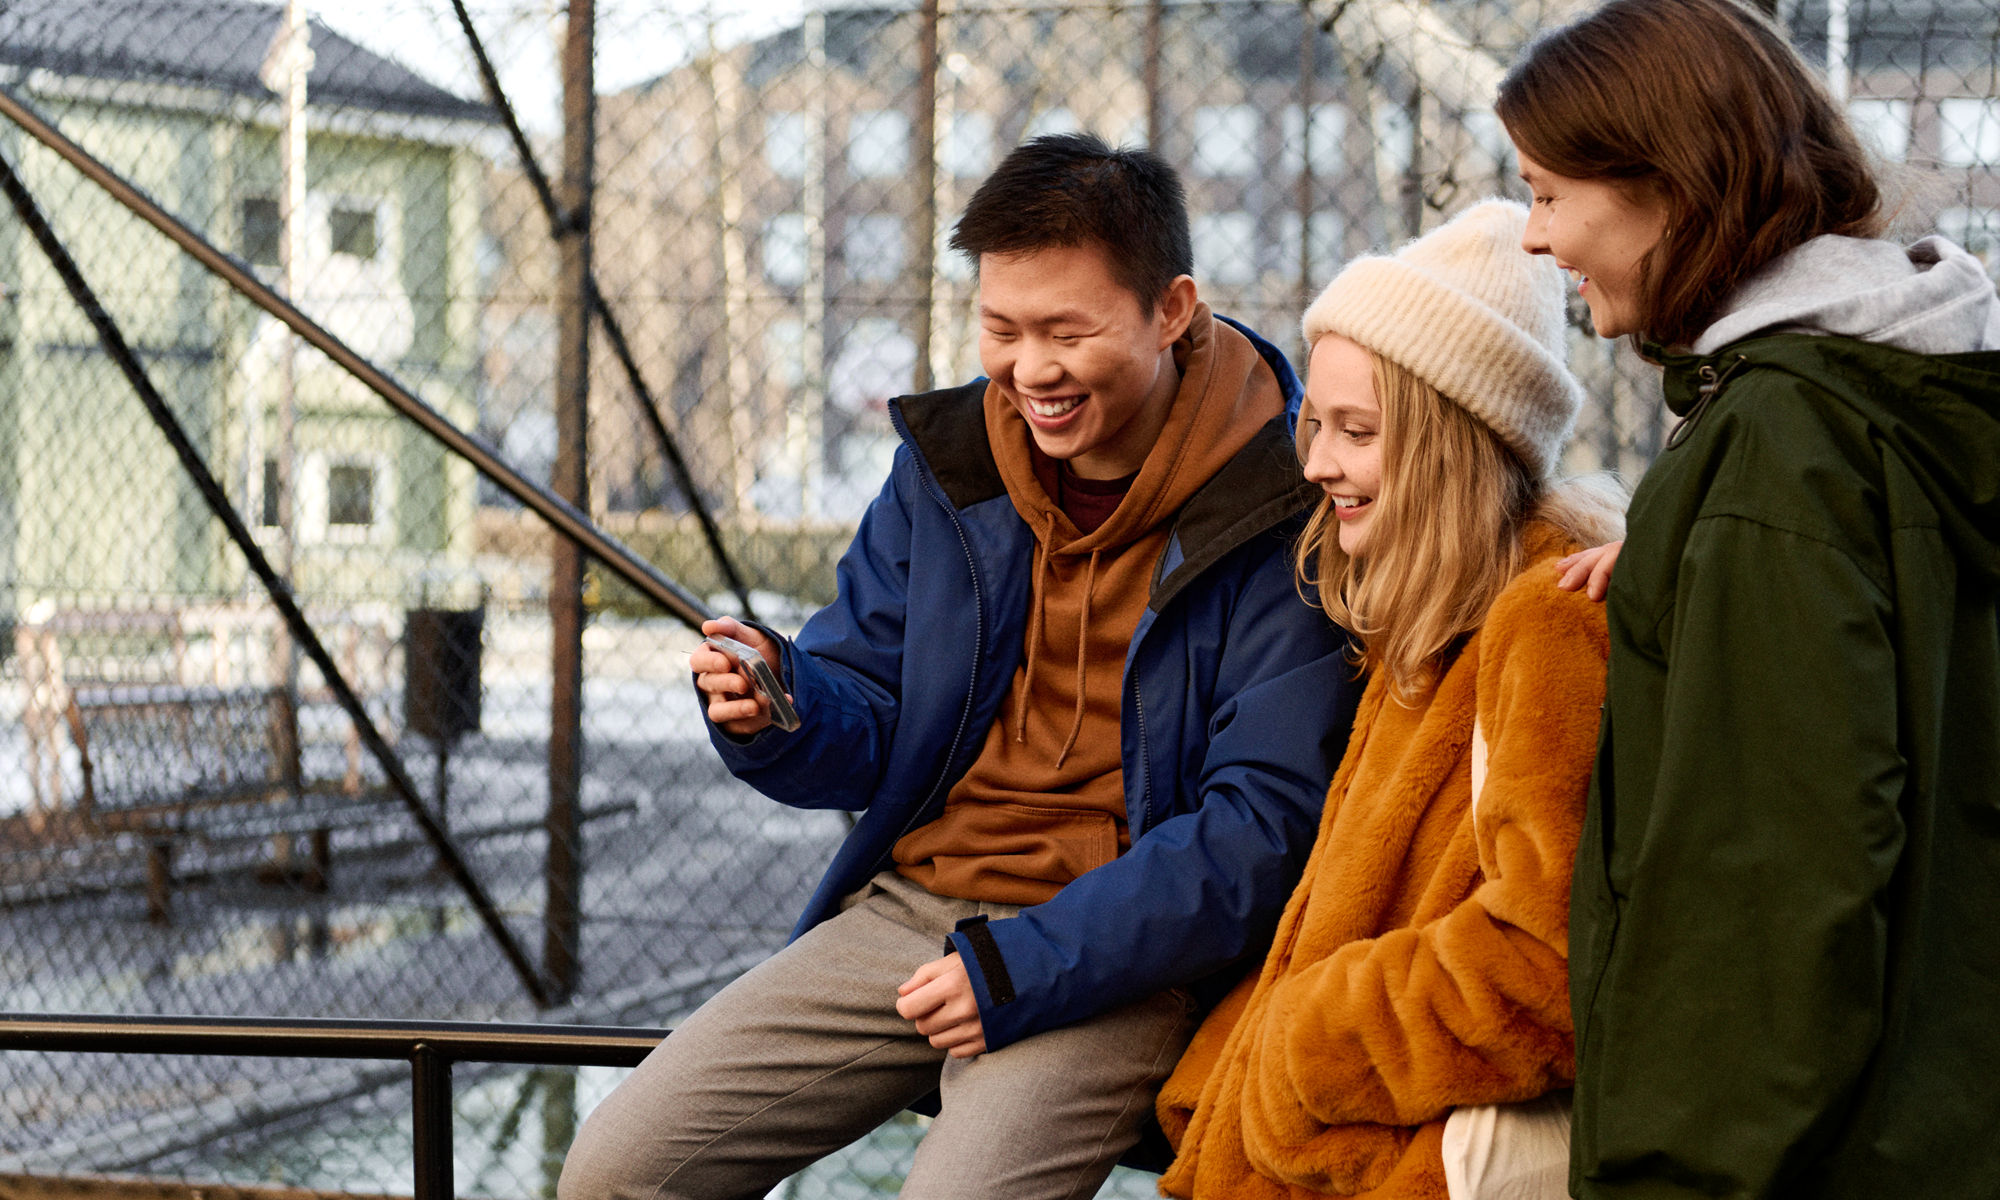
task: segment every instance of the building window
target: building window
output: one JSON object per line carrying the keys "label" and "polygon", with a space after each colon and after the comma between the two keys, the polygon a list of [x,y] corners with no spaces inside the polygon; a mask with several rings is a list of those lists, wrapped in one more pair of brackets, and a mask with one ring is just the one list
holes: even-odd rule
{"label": "building window", "polygon": [[329,216],[330,245],[333,253],[373,261],[379,249],[378,214],[373,207],[343,205],[334,207]]}
{"label": "building window", "polygon": [[1970,167],[2000,165],[2000,100],[1989,98],[1954,98],[1939,101],[1940,135],[1939,158],[1946,165]]}
{"label": "building window", "polygon": [[955,217],[951,223],[941,224],[935,232],[934,261],[934,270],[938,278],[949,283],[968,283],[974,278],[973,261],[964,253],[950,246],[949,242],[952,230],[957,222]]}
{"label": "building window", "polygon": [[1241,104],[1198,107],[1192,115],[1193,149],[1193,170],[1198,174],[1211,177],[1243,177],[1255,173],[1258,157],[1258,114],[1252,106]]}
{"label": "building window", "polygon": [[279,205],[277,199],[266,197],[253,197],[243,200],[241,208],[241,254],[246,261],[255,266],[277,266],[280,262],[280,247],[282,227]]}
{"label": "building window", "polygon": [[1255,219],[1249,212],[1234,211],[1196,216],[1191,223],[1192,246],[1198,274],[1208,282],[1221,285],[1246,284],[1256,280],[1258,273]]}
{"label": "building window", "polygon": [[376,473],[373,466],[365,463],[337,463],[329,466],[327,472],[327,523],[330,529],[337,527],[371,527],[376,523],[375,504]]}
{"label": "building window", "polygon": [[804,358],[805,326],[803,320],[793,317],[783,317],[773,320],[765,329],[763,341],[771,381],[787,389],[800,387],[805,383],[807,372]]}
{"label": "building window", "polygon": [[844,251],[848,276],[858,282],[885,283],[896,281],[903,269],[905,256],[902,218],[893,215],[873,214],[852,219],[848,223]]}
{"label": "building window", "polygon": [[1376,144],[1384,166],[1390,173],[1399,175],[1410,171],[1414,161],[1414,147],[1415,125],[1409,110],[1393,104],[1383,103],[1373,109],[1373,122]]}
{"label": "building window", "polygon": [[1310,127],[1306,122],[1306,107],[1295,104],[1285,107],[1282,119],[1283,153],[1287,172],[1295,176],[1309,166],[1313,176],[1330,178],[1338,175],[1344,168],[1343,142],[1347,120],[1346,109],[1336,104],[1322,103],[1311,106]]}
{"label": "building window", "polygon": [[1953,207],[1940,212],[1937,222],[1938,232],[1976,256],[1984,263],[1990,275],[2000,278],[2000,209],[1988,207]]}
{"label": "building window", "polygon": [[806,114],[801,113],[778,113],[766,118],[763,154],[766,164],[780,179],[803,180],[807,169],[810,131]]}
{"label": "building window", "polygon": [[767,280],[780,286],[797,287],[805,281],[809,267],[806,222],[803,214],[785,213],[769,219],[763,227],[762,242],[763,269]]}
{"label": "building window", "polygon": [[1504,125],[1491,109],[1477,109],[1463,113],[1462,125],[1471,144],[1483,158],[1482,168],[1507,177],[1513,177],[1513,147]]}
{"label": "building window", "polygon": [[904,113],[892,109],[855,113],[849,123],[848,165],[850,172],[858,178],[887,178],[899,175],[907,170],[909,158],[910,122]]}
{"label": "building window", "polygon": [[387,457],[362,453],[327,454],[312,451],[304,456],[295,475],[297,494],[295,514],[301,542],[340,544],[388,543],[392,537],[392,478]]}
{"label": "building window", "polygon": [[280,525],[280,507],[281,485],[278,460],[274,457],[268,457],[263,460],[260,500],[260,524],[265,527],[276,527]]}
{"label": "building window", "polygon": [[1028,124],[1022,136],[1024,142],[1041,136],[1077,132],[1082,128],[1072,111],[1066,107],[1059,106],[1037,114]]}
{"label": "building window", "polygon": [[1863,98],[1850,100],[1847,113],[1865,145],[1887,161],[1902,161],[1906,158],[1911,135],[1911,105],[1909,101],[1898,99]]}
{"label": "building window", "polygon": [[[1337,211],[1323,210],[1311,213],[1311,234],[1310,259],[1306,266],[1306,282],[1316,288],[1330,282],[1341,263],[1345,229],[1344,217]],[[1277,271],[1282,275],[1296,279],[1300,268],[1302,222],[1297,211],[1287,211],[1279,218]]]}
{"label": "building window", "polygon": [[974,111],[953,114],[939,146],[939,167],[947,173],[958,178],[982,176],[990,169],[994,150],[995,136],[992,118],[986,113]]}
{"label": "building window", "polygon": [[841,341],[840,349],[829,369],[828,398],[839,409],[855,412],[881,410],[888,400],[910,388],[918,350],[914,340],[894,319],[871,317],[857,320]]}

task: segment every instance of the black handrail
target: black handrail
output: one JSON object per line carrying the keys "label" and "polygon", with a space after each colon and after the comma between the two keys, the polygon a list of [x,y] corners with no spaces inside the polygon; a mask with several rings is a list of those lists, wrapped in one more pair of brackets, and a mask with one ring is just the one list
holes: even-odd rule
{"label": "black handrail", "polygon": [[668,1034],[667,1030],[571,1025],[345,1019],[59,1014],[0,1014],[0,1052],[18,1051],[377,1060],[411,1062],[414,1124],[414,1200],[451,1200],[453,1194],[451,1096],[451,1069],[454,1063],[634,1067]]}

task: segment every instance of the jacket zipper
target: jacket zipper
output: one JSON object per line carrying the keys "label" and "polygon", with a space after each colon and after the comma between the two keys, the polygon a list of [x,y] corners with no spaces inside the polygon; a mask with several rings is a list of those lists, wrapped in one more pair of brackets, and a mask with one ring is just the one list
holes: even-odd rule
{"label": "jacket zipper", "polygon": [[972,669],[968,675],[967,691],[959,722],[947,751],[943,770],[926,796],[913,811],[900,832],[889,844],[873,869],[878,871],[893,858],[893,846],[910,833],[951,775],[950,767],[963,743],[977,691],[978,668],[983,654],[984,632],[984,601],[970,540],[954,508],[939,491],[899,412],[891,406],[890,413],[893,424],[904,443],[910,446],[925,490],[945,511],[961,541],[975,598],[975,633],[973,647]]}
{"label": "jacket zipper", "polygon": [[1135,839],[1150,829],[1154,823],[1152,777],[1150,755],[1142,695],[1136,670],[1131,681],[1135,719],[1138,725],[1139,757],[1138,766],[1142,774],[1142,824],[1140,828],[1129,835]]}

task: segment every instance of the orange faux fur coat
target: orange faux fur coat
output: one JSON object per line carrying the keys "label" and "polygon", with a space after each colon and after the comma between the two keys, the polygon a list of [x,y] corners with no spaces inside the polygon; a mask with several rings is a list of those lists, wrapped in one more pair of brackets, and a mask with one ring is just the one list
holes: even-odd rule
{"label": "orange faux fur coat", "polygon": [[[1315,846],[1260,973],[1246,980],[1209,1016],[1158,1099],[1159,1116],[1180,1154],[1160,1184],[1169,1196],[1260,1200],[1330,1194],[1399,1200],[1446,1200],[1440,1145],[1444,1121],[1453,1106],[1528,1099],[1572,1083],[1574,1070],[1566,955],[1566,923],[1572,868],[1594,756],[1608,649],[1603,607],[1579,593],[1558,591],[1551,558],[1569,549],[1548,525],[1528,531],[1529,565],[1505,588],[1439,683],[1411,706],[1395,701],[1380,674],[1366,688],[1345,757],[1332,782]],[[1477,814],[1471,803],[1474,715],[1487,751]]]}

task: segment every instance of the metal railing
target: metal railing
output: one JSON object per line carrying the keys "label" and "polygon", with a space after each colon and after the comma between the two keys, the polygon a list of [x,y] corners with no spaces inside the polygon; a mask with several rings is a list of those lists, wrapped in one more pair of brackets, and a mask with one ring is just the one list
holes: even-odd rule
{"label": "metal railing", "polygon": [[452,1066],[459,1063],[549,1066],[635,1067],[670,1031],[596,1026],[391,1020],[57,1014],[47,1015],[0,1014],[0,1052],[16,1051],[406,1061],[411,1064],[414,1159],[414,1200],[450,1200],[454,1195],[452,1140]]}

